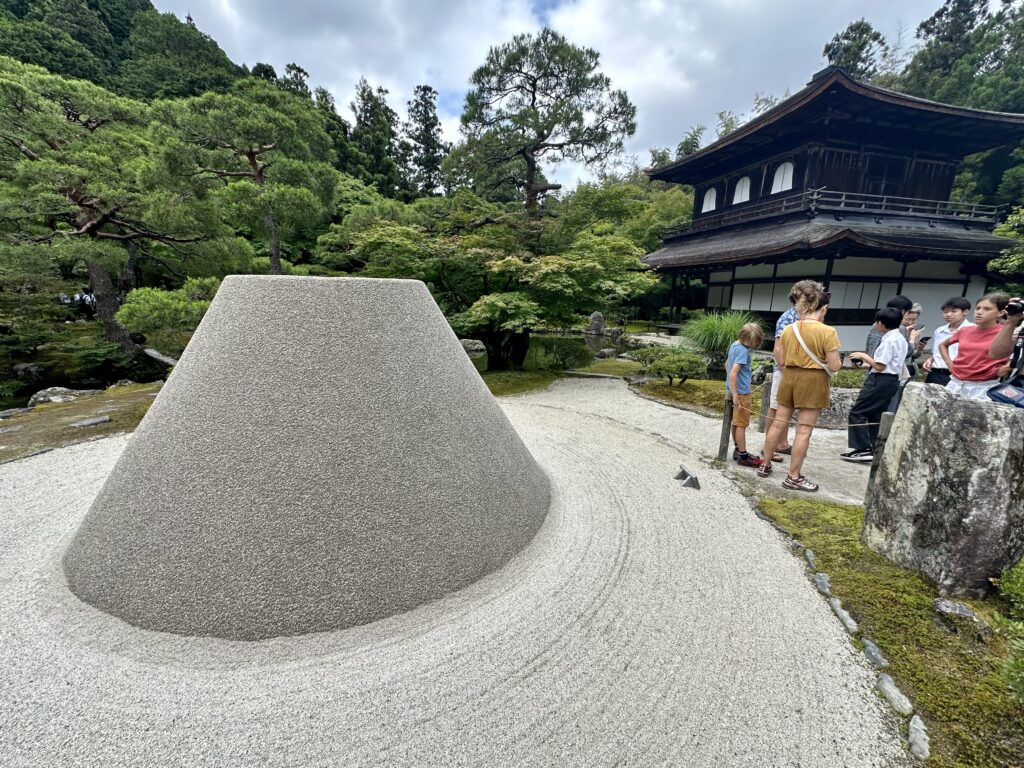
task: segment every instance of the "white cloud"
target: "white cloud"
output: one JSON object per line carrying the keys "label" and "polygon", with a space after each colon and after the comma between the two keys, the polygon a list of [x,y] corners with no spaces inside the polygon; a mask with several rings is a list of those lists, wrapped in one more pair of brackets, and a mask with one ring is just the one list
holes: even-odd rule
{"label": "white cloud", "polygon": [[[483,62],[490,47],[505,42],[518,33],[538,30],[545,21],[575,44],[595,47],[614,86],[625,89],[638,109],[638,131],[626,147],[646,164],[648,147],[674,147],[692,124],[705,123],[712,136],[715,113],[724,109],[747,113],[755,93],[781,94],[799,89],[824,64],[820,52],[827,39],[863,15],[885,34],[894,34],[898,21],[912,29],[939,6],[939,0],[835,0],[831,3],[810,3],[805,0],[625,0],[380,0],[373,3],[325,0],[218,0],[197,11],[191,0],[155,0],[158,7],[184,16],[190,8],[198,26],[217,40],[233,60],[243,63],[269,62],[280,72],[293,60],[311,72],[311,83],[331,89],[341,111],[346,112],[359,76],[390,90],[392,106],[402,114],[416,84],[428,83],[438,89],[445,134],[450,141],[457,137],[458,117],[470,74]],[[564,164],[550,174],[566,185],[587,174],[576,164]]]}

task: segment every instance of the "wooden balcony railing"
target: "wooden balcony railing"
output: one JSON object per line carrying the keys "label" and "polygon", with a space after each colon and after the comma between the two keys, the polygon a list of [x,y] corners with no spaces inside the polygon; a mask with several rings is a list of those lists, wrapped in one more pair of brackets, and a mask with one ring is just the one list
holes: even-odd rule
{"label": "wooden balcony railing", "polygon": [[840,216],[844,214],[866,214],[878,216],[913,217],[931,219],[946,219],[983,224],[995,224],[1001,212],[1001,207],[974,203],[964,203],[837,191],[824,189],[809,190],[754,203],[731,206],[719,212],[702,216],[691,222],[665,232],[665,240],[690,232],[704,231],[738,223],[777,216],[805,210],[812,216],[823,211]]}

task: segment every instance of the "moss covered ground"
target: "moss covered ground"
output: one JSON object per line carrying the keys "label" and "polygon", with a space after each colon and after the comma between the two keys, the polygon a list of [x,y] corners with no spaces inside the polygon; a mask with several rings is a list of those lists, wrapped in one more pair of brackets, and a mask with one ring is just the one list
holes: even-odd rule
{"label": "moss covered ground", "polygon": [[596,359],[589,365],[575,369],[582,372],[621,376],[637,374],[641,373],[641,365],[634,361],[611,358],[609,359]]}
{"label": "moss covered ground", "polygon": [[760,499],[761,510],[813,551],[819,568],[830,575],[833,592],[860,624],[862,634],[877,643],[891,664],[888,670],[928,724],[932,755],[928,765],[951,766],[1007,767],[1024,765],[1024,707],[1012,695],[1001,671],[1010,653],[1005,613],[1008,606],[997,598],[965,602],[997,628],[995,637],[988,643],[943,629],[936,621],[932,602],[938,595],[934,587],[920,576],[902,569],[860,544],[859,534],[863,518],[863,508],[802,499],[788,500]]}
{"label": "moss covered ground", "polygon": [[519,394],[545,388],[561,376],[560,372],[551,370],[539,370],[535,371],[502,371],[486,372],[481,374],[484,382],[493,395],[499,396]]}
{"label": "moss covered ground", "polygon": [[[81,441],[134,430],[142,419],[161,387],[161,382],[112,388],[65,403],[48,403],[37,406],[31,412],[14,416],[0,421],[0,463],[15,460],[42,451]],[[108,415],[110,421],[95,426],[83,427],[72,426],[75,422]]]}
{"label": "moss covered ground", "polygon": [[[671,385],[665,380],[646,383],[638,386],[641,392],[660,400],[685,406],[692,406],[699,410],[717,413],[724,413],[725,403],[725,382],[710,380],[687,380],[681,384]],[[756,419],[761,406],[761,387],[754,387],[752,395],[752,419]]]}

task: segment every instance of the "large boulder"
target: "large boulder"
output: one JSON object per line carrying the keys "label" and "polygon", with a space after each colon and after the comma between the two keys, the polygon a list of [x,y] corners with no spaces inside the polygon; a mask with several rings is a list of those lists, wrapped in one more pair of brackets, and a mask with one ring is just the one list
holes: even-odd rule
{"label": "large boulder", "polygon": [[30,408],[43,403],[56,403],[69,402],[88,395],[96,394],[99,390],[93,389],[77,390],[61,387],[52,387],[36,392],[30,399],[28,405]]}
{"label": "large boulder", "polygon": [[866,545],[901,566],[919,571],[935,581],[943,595],[981,596],[991,588],[990,579],[1024,556],[1024,410],[1009,406],[957,398],[940,386],[911,383],[907,387],[874,480],[867,491],[862,539]]}
{"label": "large boulder", "polygon": [[590,315],[587,327],[584,331],[585,334],[592,335],[604,335],[606,328],[605,319],[602,313],[597,310]]}
{"label": "large boulder", "polygon": [[830,404],[829,408],[822,410],[816,425],[818,427],[833,429],[845,429],[849,421],[849,413],[859,394],[860,390],[856,388],[845,388],[831,387]]}
{"label": "large boulder", "polygon": [[466,352],[471,358],[479,356],[486,355],[486,347],[482,341],[475,339],[460,339],[460,344]]}

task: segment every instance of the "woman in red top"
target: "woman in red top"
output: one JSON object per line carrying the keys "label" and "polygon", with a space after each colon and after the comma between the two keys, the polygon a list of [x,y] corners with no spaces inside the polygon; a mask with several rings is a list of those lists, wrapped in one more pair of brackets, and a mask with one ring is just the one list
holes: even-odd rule
{"label": "woman in red top", "polygon": [[[1005,309],[1011,297],[1002,293],[990,293],[978,300],[975,306],[975,326],[963,327],[939,345],[939,351],[951,372],[951,378],[946,388],[952,393],[969,399],[988,400],[987,390],[998,383],[1000,371],[1008,364],[1009,358],[990,359],[988,355],[992,342],[1002,329],[998,321],[1005,316]],[[949,346],[959,344],[956,359],[950,359]]]}

